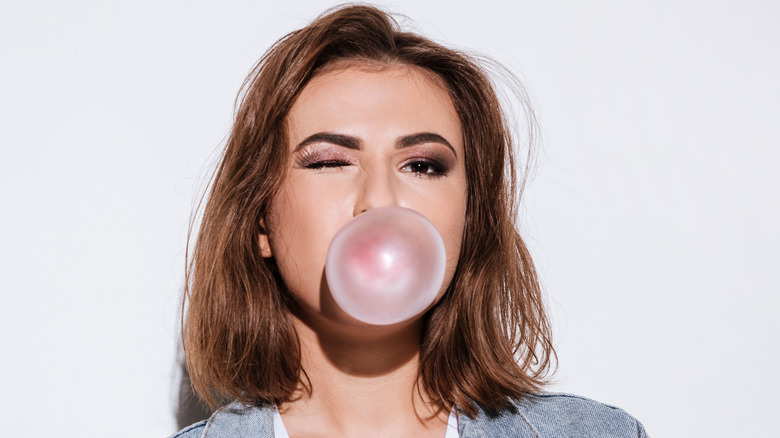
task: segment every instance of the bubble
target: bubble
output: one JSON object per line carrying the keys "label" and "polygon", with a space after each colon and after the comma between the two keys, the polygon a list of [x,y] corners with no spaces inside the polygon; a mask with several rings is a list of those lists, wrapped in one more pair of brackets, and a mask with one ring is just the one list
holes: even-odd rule
{"label": "bubble", "polygon": [[446,254],[443,240],[435,226],[421,214],[413,210],[401,207],[380,207],[361,213],[344,226],[334,237],[328,249],[325,269],[328,286],[335,301],[344,311],[356,319],[373,325],[386,325],[408,320],[422,313],[434,302],[443,283],[446,265]]}

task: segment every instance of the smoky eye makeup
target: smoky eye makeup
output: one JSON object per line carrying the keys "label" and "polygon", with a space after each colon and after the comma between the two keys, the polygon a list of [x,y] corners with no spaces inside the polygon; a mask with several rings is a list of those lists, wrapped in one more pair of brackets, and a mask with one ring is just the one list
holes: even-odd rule
{"label": "smoky eye makeup", "polygon": [[445,176],[450,172],[451,167],[439,161],[428,158],[418,157],[407,160],[402,166],[400,170],[421,177],[438,177]]}
{"label": "smoky eye makeup", "polygon": [[421,145],[416,147],[412,147],[408,150],[404,151],[405,155],[400,167],[402,171],[410,173],[416,176],[425,177],[437,177],[446,176],[457,164],[457,158],[442,146],[434,145]]}

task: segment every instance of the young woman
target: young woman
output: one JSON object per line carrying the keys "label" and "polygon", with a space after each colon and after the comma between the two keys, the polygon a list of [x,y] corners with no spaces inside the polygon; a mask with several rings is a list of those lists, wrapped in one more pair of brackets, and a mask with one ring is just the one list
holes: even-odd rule
{"label": "young woman", "polygon": [[[183,430],[175,437],[321,437],[634,436],[644,436],[642,425],[623,411],[579,397],[540,392],[554,355],[548,322],[531,258],[515,226],[515,150],[506,119],[487,74],[470,57],[403,30],[385,13],[370,6],[347,6],[332,11],[276,43],[260,61],[245,84],[233,129],[210,192],[188,272],[188,308],[184,329],[187,366],[196,392],[213,407],[232,400],[208,419]],[[328,245],[338,230],[356,216],[386,205],[417,210],[434,224],[443,238],[446,255],[445,279],[433,305],[407,321],[388,325],[365,324],[344,312],[332,298],[323,272]]]}

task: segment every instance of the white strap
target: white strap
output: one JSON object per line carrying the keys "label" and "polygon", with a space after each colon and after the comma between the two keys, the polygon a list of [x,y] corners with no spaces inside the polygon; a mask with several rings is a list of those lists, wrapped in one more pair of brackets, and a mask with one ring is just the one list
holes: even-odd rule
{"label": "white strap", "polygon": [[456,411],[453,407],[449,415],[446,432],[445,438],[459,438],[458,429],[458,424]]}
{"label": "white strap", "polygon": [[276,405],[274,405],[273,410],[273,422],[274,438],[289,438],[289,436],[284,425],[278,409]]}

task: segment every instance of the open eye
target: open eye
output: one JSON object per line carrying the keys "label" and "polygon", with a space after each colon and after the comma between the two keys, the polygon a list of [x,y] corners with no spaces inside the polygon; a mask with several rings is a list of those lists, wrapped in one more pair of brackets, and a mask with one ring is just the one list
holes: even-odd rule
{"label": "open eye", "polygon": [[450,170],[438,162],[431,160],[416,159],[408,163],[403,166],[402,169],[407,172],[421,176],[436,177],[445,175]]}

